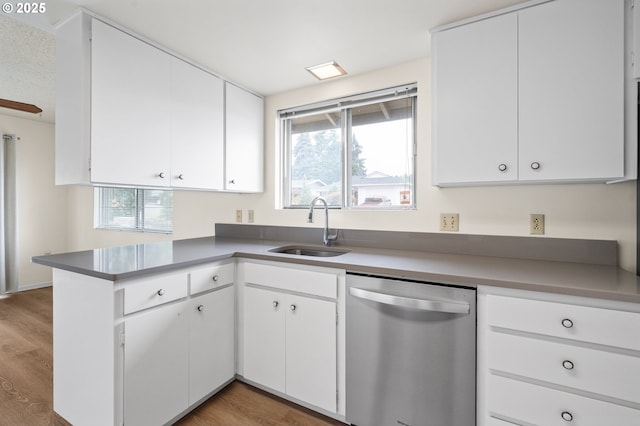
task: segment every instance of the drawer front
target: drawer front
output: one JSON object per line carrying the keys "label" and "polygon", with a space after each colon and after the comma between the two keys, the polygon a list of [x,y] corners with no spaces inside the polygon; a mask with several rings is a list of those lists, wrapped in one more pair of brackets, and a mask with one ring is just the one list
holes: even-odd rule
{"label": "drawer front", "polygon": [[501,371],[583,390],[624,400],[640,403],[640,387],[634,378],[640,377],[640,358],[632,356],[585,348],[559,343],[517,336],[492,331],[489,335],[488,347],[492,348],[488,354],[489,369]]}
{"label": "drawer front", "polygon": [[177,274],[163,275],[129,282],[124,289],[124,315],[156,306],[165,303],[182,298],[187,297],[187,290],[188,276],[186,272]]}
{"label": "drawer front", "polygon": [[337,275],[332,273],[305,270],[293,268],[251,263],[244,263],[244,278],[246,283],[255,284],[329,298],[337,299]]}
{"label": "drawer front", "polygon": [[564,392],[497,376],[489,376],[489,393],[488,400],[489,414],[507,417],[521,423],[550,426],[566,426],[570,425],[589,426],[617,425],[622,426],[640,425],[640,410],[638,410]]}
{"label": "drawer front", "polygon": [[488,321],[490,326],[501,327],[535,333],[636,350],[640,350],[640,339],[634,337],[640,329],[640,313],[636,313],[606,309],[500,296],[488,295]]}
{"label": "drawer front", "polygon": [[192,295],[216,288],[222,286],[234,283],[234,263],[212,265],[192,270],[190,274],[190,280],[191,286],[190,293]]}

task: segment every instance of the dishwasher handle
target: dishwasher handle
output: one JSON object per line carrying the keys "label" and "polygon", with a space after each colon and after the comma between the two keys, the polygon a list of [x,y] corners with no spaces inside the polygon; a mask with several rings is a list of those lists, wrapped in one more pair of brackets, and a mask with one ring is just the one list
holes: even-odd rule
{"label": "dishwasher handle", "polygon": [[379,303],[391,305],[399,307],[420,310],[456,314],[470,314],[470,307],[468,303],[443,299],[427,299],[406,297],[354,287],[350,287],[349,291],[351,295],[357,298],[363,299]]}

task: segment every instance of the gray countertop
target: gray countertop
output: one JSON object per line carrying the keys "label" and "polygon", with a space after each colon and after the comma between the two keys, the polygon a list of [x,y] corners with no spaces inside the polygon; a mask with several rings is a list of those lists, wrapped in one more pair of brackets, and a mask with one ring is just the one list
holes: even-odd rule
{"label": "gray countertop", "polygon": [[33,262],[43,265],[113,281],[122,280],[235,257],[287,262],[344,269],[349,271],[390,276],[473,287],[485,285],[640,303],[640,277],[612,265],[546,260],[533,260],[493,256],[432,252],[428,251],[372,248],[341,244],[341,248],[350,249],[348,253],[334,257],[312,257],[273,253],[269,249],[297,243],[291,241],[223,237],[217,236],[99,249],[34,257]]}

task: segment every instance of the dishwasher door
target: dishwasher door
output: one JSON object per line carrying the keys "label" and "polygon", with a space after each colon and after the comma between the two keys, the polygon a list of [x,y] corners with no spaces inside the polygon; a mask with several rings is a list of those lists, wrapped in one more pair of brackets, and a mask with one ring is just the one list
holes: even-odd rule
{"label": "dishwasher door", "polygon": [[476,372],[476,289],[455,287],[410,281],[380,278],[349,273],[347,277],[346,328],[346,421],[357,426],[475,426]]}

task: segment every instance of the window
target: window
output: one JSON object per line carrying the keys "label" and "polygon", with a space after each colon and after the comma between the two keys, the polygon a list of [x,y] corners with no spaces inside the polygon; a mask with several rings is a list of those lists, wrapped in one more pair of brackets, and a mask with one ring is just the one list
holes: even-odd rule
{"label": "window", "polygon": [[326,102],[280,111],[282,143],[282,208],[308,207],[314,197],[323,196],[331,207],[386,209],[415,208],[415,202],[415,126],[417,86],[413,84]]}
{"label": "window", "polygon": [[172,233],[173,206],[172,199],[172,191],[164,190],[125,188],[95,187],[94,192],[94,205],[95,227],[101,229],[128,230],[149,232]]}

